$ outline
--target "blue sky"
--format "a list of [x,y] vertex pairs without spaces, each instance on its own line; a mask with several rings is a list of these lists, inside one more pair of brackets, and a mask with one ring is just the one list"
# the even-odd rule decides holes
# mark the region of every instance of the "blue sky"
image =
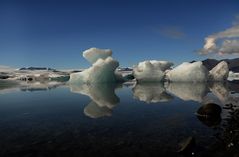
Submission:
[[239,1],[235,0],[177,0],[153,1],[147,0],[143,1],[123,0],[100,1],[94,0],[79,1],[61,0],[20,0],[0,0],[0,65],[7,65],[15,67],[32,66],[46,66],[56,68],[77,68],[89,66],[89,62],[85,61],[81,54],[83,50],[93,47],[102,48],[109,48],[113,50],[113,57],[119,61],[121,66],[130,66],[144,60],[152,59],[173,61],[177,64],[184,61],[201,60],[210,57],[218,58],[227,57],[238,57],[234,55],[230,56],[217,56],[199,55],[196,51],[202,48],[204,44],[204,38],[216,32],[219,32],[231,27],[235,21],[235,17],[239,15]]

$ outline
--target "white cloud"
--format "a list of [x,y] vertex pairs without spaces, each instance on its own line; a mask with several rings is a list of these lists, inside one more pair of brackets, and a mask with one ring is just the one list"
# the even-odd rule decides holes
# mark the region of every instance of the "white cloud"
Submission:
[[[204,46],[200,51],[199,49],[199,54],[205,55],[209,54],[214,53],[221,55],[230,54],[239,54],[239,16],[236,16],[236,21],[233,22],[233,26],[232,27],[220,32],[210,35],[205,38],[205,42]],[[221,44],[217,43],[222,40]]]
[[221,48],[219,49],[219,53],[220,55],[227,54],[239,54],[239,40],[225,40],[222,44]]

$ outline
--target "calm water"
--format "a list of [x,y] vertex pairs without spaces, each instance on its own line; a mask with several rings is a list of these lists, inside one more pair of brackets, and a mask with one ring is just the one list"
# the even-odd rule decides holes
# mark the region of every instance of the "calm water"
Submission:
[[[217,84],[155,84],[117,84],[83,85],[51,84],[38,83],[33,84],[17,85],[0,81],[0,156],[72,156],[140,156],[158,156],[162,155],[185,156],[214,156],[239,155],[238,142],[238,121],[230,115],[237,111],[239,96],[239,84],[235,83]],[[211,119],[200,119],[195,114],[202,105],[209,102],[213,102],[218,104],[222,109],[221,118]],[[181,147],[187,147],[188,140],[191,146],[185,151],[178,153]],[[228,109],[223,105],[232,103],[235,107]]]

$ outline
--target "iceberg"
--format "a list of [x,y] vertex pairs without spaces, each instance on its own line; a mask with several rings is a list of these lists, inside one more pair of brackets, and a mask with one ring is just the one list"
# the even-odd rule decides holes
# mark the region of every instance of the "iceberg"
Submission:
[[164,80],[165,72],[166,70],[170,69],[170,67],[174,64],[172,63],[167,61],[163,61],[152,60],[148,61],[145,61],[141,62],[136,66],[133,69],[133,74],[137,81],[140,82],[159,82]]
[[229,68],[227,62],[223,61],[222,61],[219,63],[211,70],[209,72],[208,80],[211,81],[226,81],[228,77],[229,73]]
[[96,62],[97,60],[101,58],[102,59],[104,60],[105,59],[108,57],[112,56],[112,50],[108,49],[101,49],[95,48],[91,48],[86,50],[83,52],[83,57],[92,64]]
[[119,66],[119,62],[111,57],[112,51],[107,49],[108,50],[104,50],[93,48],[92,48],[83,52],[83,57],[87,59],[90,63],[93,63],[91,67],[81,72],[71,74],[69,82],[72,83],[89,83],[87,84],[96,83],[111,83],[121,81],[123,80],[123,78],[118,72],[116,75],[115,71],[118,66]]
[[119,65],[118,61],[115,60],[111,57],[107,57],[105,60],[101,59],[99,59],[89,68],[81,72],[71,74],[70,77],[70,83],[103,83],[112,82],[116,82],[117,78],[115,74],[115,70]]
[[185,62],[183,63],[171,70],[166,73],[166,79],[171,82],[206,82],[208,78],[208,71],[204,65],[203,65],[201,61],[196,62],[191,63]]

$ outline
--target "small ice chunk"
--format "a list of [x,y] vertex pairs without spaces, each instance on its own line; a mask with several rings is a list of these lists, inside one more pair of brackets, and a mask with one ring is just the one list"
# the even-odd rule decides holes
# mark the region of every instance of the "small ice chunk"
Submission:
[[92,64],[96,62],[99,59],[103,59],[103,60],[107,58],[108,57],[112,56],[112,51],[109,49],[101,49],[95,48],[91,48],[86,50],[83,52],[83,57]]
[[201,61],[196,62],[192,63],[185,62],[181,64],[173,69],[167,72],[166,77],[166,79],[170,81],[171,82],[206,82],[208,78],[208,71],[204,65],[203,65]]
[[229,73],[229,70],[227,62],[223,61],[222,61],[216,65],[213,69],[209,71],[209,81],[226,81],[228,77]]
[[158,82],[163,81],[165,74],[165,70],[169,69],[173,64],[173,63],[166,61],[160,61],[152,60],[150,61],[145,61],[141,62],[136,66],[133,69],[133,74],[137,81],[140,82]]

